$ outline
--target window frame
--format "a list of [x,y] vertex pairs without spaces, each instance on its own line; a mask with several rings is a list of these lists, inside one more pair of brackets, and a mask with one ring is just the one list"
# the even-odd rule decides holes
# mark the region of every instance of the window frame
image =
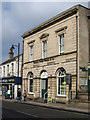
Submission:
[[[59,39],[59,54],[63,54],[64,52],[64,40],[65,36],[63,32],[62,34],[58,35]],[[61,36],[63,36],[63,42],[60,41],[62,41]],[[63,51],[62,49],[63,46]]]
[[[47,40],[43,40],[45,41],[42,41],[42,57],[43,59],[47,57],[47,44]],[[46,44],[44,44],[45,42]]]
[[[61,91],[59,95],[58,93],[59,91],[58,87],[59,89],[58,85],[59,86],[58,82],[59,84],[59,79],[60,81],[60,85],[61,87],[61,78],[64,78],[64,82],[66,82],[65,78],[66,80],[66,74],[62,75],[63,76],[59,75],[59,72],[62,70],[59,70],[57,74],[57,96],[62,96],[66,97],[66,94],[61,94]],[[63,86],[65,86],[64,89],[65,91],[66,89],[66,85]],[[66,91],[63,92],[66,93]],[[65,72],[65,71],[64,70],[64,72]],[[60,88],[60,89],[61,89],[62,88]]]
[[9,72],[9,65],[7,65],[7,76]]
[[12,76],[14,76],[14,62],[13,64],[12,62],[11,67]]
[[[33,75],[31,72],[29,75],[28,81],[29,79],[28,84],[28,93],[30,94],[34,94],[34,90],[33,92],[30,91],[30,81],[33,80],[33,77],[30,77],[30,75],[34,76]],[[34,89],[34,87],[32,88]]]
[[[34,46],[32,45],[30,46],[29,47],[29,61],[33,61],[33,50]],[[31,50],[31,48],[32,48],[32,49]]]
[[5,77],[5,66],[3,66],[3,77]]

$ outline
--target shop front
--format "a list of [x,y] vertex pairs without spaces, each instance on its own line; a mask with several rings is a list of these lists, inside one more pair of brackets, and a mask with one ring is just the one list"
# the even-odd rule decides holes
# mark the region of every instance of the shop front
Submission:
[[1,96],[5,96],[7,93],[8,97],[9,98],[15,99],[17,96],[17,92],[18,88],[21,88],[22,82],[22,81],[21,77],[6,77],[1,79],[0,80],[0,91],[1,95],[0,93]]

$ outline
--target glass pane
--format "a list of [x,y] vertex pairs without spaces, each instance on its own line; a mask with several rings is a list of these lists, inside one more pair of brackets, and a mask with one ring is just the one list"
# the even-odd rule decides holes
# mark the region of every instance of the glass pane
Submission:
[[64,87],[65,86],[61,85],[61,94],[64,95]]
[[30,53],[33,54],[33,46],[30,46]]
[[66,83],[64,78],[65,77],[61,78],[61,83],[60,90],[60,94],[65,95],[66,87]]
[[46,80],[42,80],[42,89],[46,89]]
[[33,60],[33,46],[30,46],[30,60]]
[[62,71],[61,74],[61,76],[65,75],[65,71]]
[[34,59],[33,58],[32,54],[31,56],[30,54],[30,60]]
[[64,87],[64,93],[66,96],[66,84]]
[[64,52],[64,45],[62,45],[61,48],[61,53]]
[[62,34],[61,37],[61,44],[64,44],[64,34]]
[[45,41],[43,41],[43,50],[45,50]]
[[64,77],[62,78],[61,79],[61,85],[63,85],[64,81]]
[[47,42],[45,40],[45,51],[47,47]]
[[60,76],[61,74],[61,70],[60,70],[58,75]]
[[31,79],[30,82],[30,92],[33,92],[33,79]]
[[60,94],[60,78],[58,78],[58,94]]
[[46,50],[45,52],[45,59],[46,57]]
[[43,41],[43,58],[46,58],[46,53],[47,45],[47,41]]
[[33,79],[33,74],[31,72],[30,77],[31,78]]
[[60,35],[60,44],[59,42],[60,46],[60,53],[64,52],[64,34]]

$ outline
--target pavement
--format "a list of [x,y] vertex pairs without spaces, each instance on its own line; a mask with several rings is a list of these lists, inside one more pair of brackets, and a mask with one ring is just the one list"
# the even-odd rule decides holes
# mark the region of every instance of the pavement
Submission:
[[67,104],[57,103],[45,103],[35,102],[31,100],[23,101],[21,101],[21,102],[19,100],[11,99],[13,100],[9,99],[5,99],[3,98],[1,99],[9,102],[19,102],[22,103],[20,104],[25,104],[37,106],[42,107],[53,109],[56,109],[65,111],[76,112],[85,114],[89,114],[90,116],[90,103],[71,103]]

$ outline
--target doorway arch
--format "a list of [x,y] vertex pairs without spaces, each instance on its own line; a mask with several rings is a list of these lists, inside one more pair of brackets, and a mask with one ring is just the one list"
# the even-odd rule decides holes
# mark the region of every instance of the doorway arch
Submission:
[[[47,98],[47,94],[46,95],[45,94],[47,92],[47,89],[48,89],[48,73],[46,71],[43,71],[41,72],[41,98],[44,98],[44,97]],[[45,96],[44,95],[45,95]]]

